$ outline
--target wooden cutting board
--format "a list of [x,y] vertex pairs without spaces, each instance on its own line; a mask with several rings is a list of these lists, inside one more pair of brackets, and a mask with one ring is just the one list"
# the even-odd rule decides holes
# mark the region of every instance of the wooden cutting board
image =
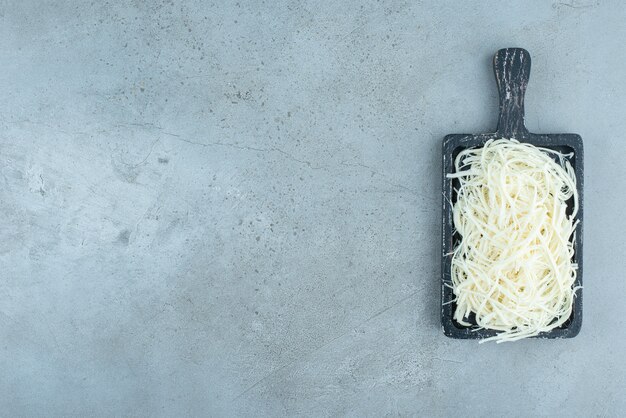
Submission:
[[[579,210],[575,218],[579,221],[574,241],[574,262],[578,264],[578,272],[575,286],[582,286],[583,270],[583,145],[581,137],[576,134],[538,134],[529,132],[524,123],[524,96],[530,74],[531,60],[528,52],[520,48],[506,48],[498,51],[493,58],[493,66],[499,92],[499,120],[496,132],[479,134],[452,134],[445,137],[443,143],[443,218],[441,318],[444,334],[452,338],[467,339],[481,339],[496,335],[497,331],[484,329],[480,330],[475,326],[467,327],[459,324],[452,318],[456,307],[455,303],[450,303],[454,298],[451,286],[451,253],[460,237],[454,231],[452,212],[452,205],[455,201],[454,180],[446,177],[448,173],[454,173],[454,159],[462,149],[482,146],[488,140],[500,138],[510,138],[537,146],[553,149],[565,154],[574,154],[569,160],[575,170],[579,200]],[[577,291],[571,316],[562,326],[546,333],[540,334],[537,338],[571,338],[579,333],[582,323],[582,289]]]

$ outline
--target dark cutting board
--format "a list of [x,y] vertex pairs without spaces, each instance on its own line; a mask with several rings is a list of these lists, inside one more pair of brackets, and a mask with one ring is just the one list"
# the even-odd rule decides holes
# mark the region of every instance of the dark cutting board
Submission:
[[[456,307],[455,303],[450,303],[454,298],[452,289],[445,284],[451,285],[451,252],[460,238],[454,231],[451,204],[455,203],[454,180],[446,178],[446,174],[454,172],[454,159],[462,149],[482,146],[487,140],[499,138],[511,138],[537,146],[554,149],[566,154],[574,153],[569,160],[575,171],[579,201],[579,210],[576,218],[579,222],[574,239],[574,254],[573,261],[579,265],[575,286],[582,286],[583,266],[583,145],[581,137],[576,134],[538,134],[529,132],[524,125],[524,96],[530,74],[531,60],[528,52],[520,48],[506,48],[498,51],[494,57],[493,66],[499,92],[499,120],[496,132],[480,134],[448,134],[443,141],[443,211],[442,294],[441,317],[444,334],[452,338],[467,339],[481,339],[497,335],[496,331],[484,329],[478,330],[476,326],[465,327],[459,324],[452,318]],[[562,326],[549,332],[540,334],[537,338],[571,338],[579,333],[582,323],[582,289],[577,291],[571,316]]]

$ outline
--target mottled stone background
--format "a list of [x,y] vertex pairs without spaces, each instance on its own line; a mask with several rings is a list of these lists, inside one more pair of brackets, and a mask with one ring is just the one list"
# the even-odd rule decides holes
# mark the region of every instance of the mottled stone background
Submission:
[[[5,0],[0,5],[0,409],[5,416],[398,416],[620,416],[626,406],[625,283],[624,157],[626,153],[626,9],[620,1],[529,2],[385,1],[352,2],[60,1]],[[526,99],[528,128],[536,132],[573,132],[582,134],[586,148],[585,312],[581,336],[567,341],[533,340],[500,345],[445,339],[439,326],[441,141],[446,133],[493,131],[497,120],[497,96],[491,66],[493,52],[508,45],[528,48],[534,60]]]

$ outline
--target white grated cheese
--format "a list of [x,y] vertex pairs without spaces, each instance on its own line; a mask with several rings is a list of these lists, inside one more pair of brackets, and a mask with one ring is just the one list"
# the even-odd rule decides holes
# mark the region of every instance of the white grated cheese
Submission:
[[[573,221],[579,208],[575,173],[565,154],[509,139],[489,140],[482,148],[465,149],[455,159],[455,173],[447,174],[449,179],[458,179],[460,184],[453,210],[454,227],[462,238],[452,254],[452,285],[457,307],[453,318],[461,324],[469,326],[467,318],[470,313],[474,313],[478,327],[500,331],[496,336],[482,340],[512,341],[537,335],[560,326],[569,319],[576,290],[575,285],[577,266],[572,261],[574,251],[572,242],[577,222]],[[567,201],[573,197],[573,214],[566,215]]]

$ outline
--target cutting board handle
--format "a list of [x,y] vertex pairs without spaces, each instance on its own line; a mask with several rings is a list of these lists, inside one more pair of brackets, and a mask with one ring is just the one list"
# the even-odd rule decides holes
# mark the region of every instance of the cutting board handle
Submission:
[[499,120],[496,133],[505,138],[513,138],[522,137],[528,133],[524,123],[524,96],[529,79],[531,64],[530,54],[525,49],[519,48],[507,48],[498,50],[494,57],[493,64],[494,70],[499,92]]

